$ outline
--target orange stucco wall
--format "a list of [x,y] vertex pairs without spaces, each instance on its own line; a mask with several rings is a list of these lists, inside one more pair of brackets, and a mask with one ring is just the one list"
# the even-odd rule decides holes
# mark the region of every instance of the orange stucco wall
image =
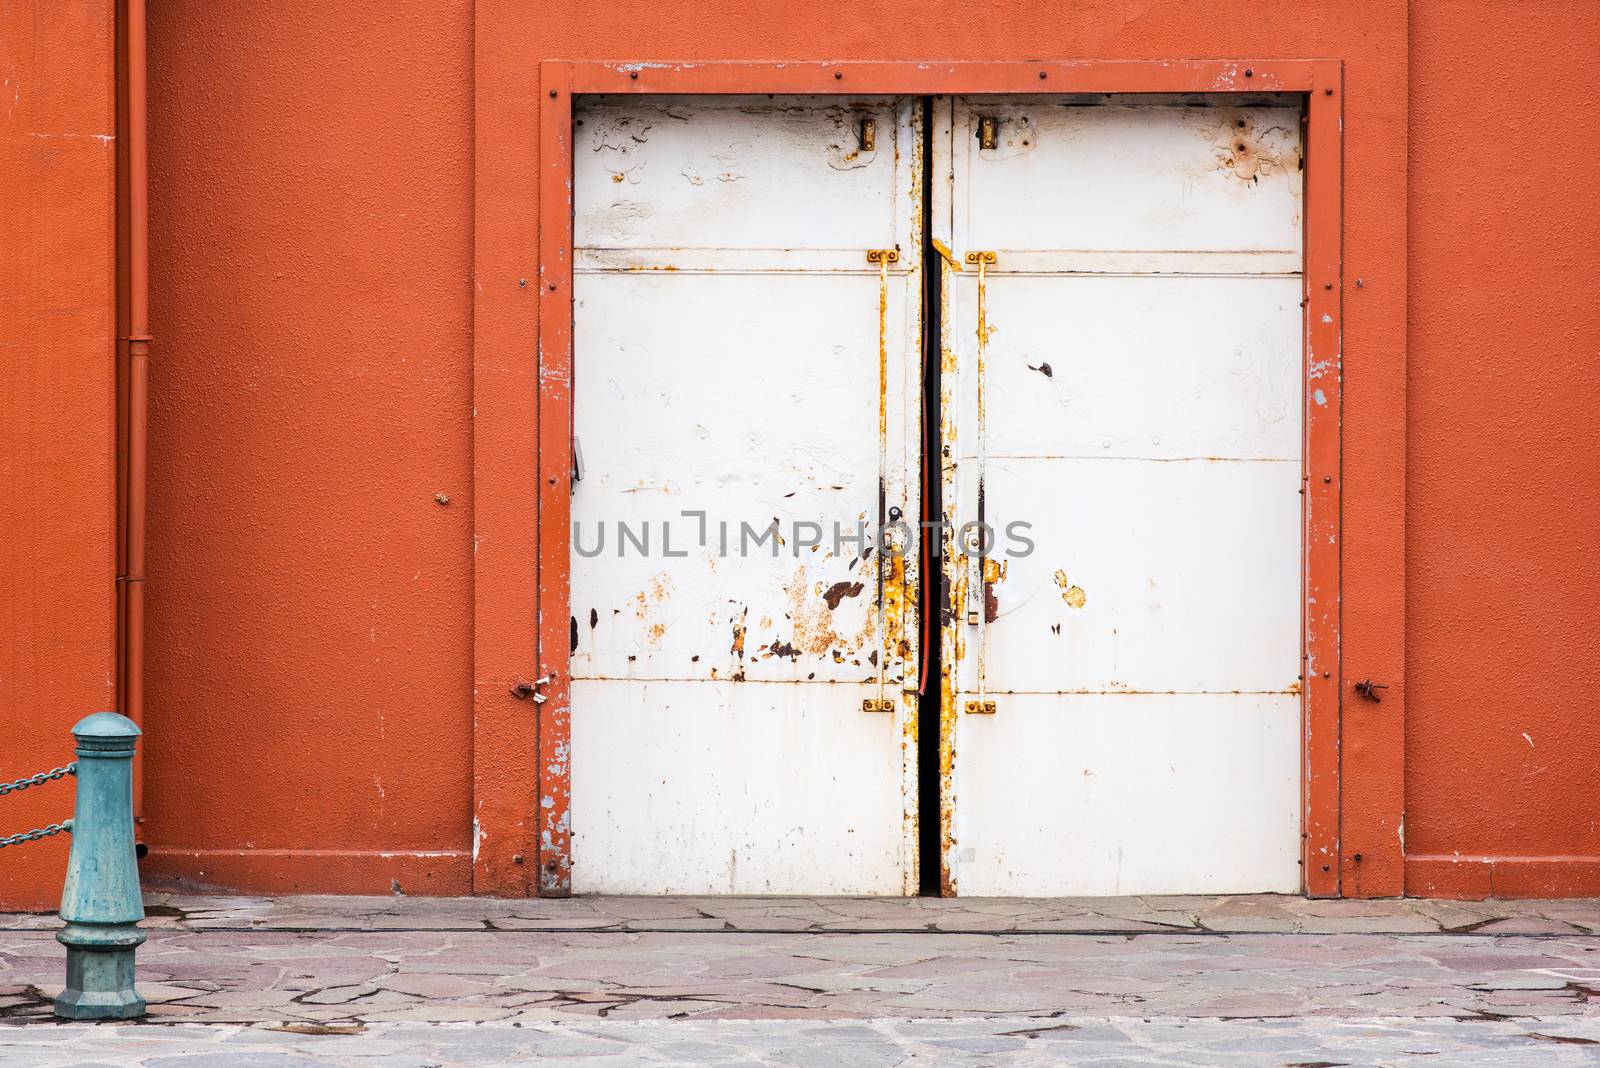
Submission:
[[[18,0],[0,6],[0,489],[0,780],[8,781],[72,761],[71,725],[88,713],[114,707],[115,525],[115,191],[114,10],[111,3],[50,4]],[[0,903],[21,908],[53,908],[59,901],[69,838],[61,836],[0,852]],[[0,799],[0,836],[39,827],[72,815],[74,780],[66,779]]]
[[[1600,93],[1600,68],[1575,58],[1600,49],[1600,6],[1581,0],[1506,4],[1477,2],[1412,4],[1412,96],[1409,215],[1410,349],[1407,503],[1407,891],[1456,886],[1464,892],[1514,894],[1600,892],[1595,866],[1600,852],[1600,702],[1593,675],[1600,653],[1600,454],[1595,382],[1600,368],[1600,305],[1593,288],[1600,257],[1600,131],[1592,112]],[[1560,160],[1544,179],[1529,180],[1513,160]]]
[[403,5],[360,3],[289,8],[192,2],[151,4],[152,391],[146,793],[147,866],[201,885],[389,889],[394,881],[409,893],[460,893],[469,890],[471,709],[471,3],[433,1]]
[[[261,7],[170,0],[151,9],[152,381],[145,872],[157,881],[271,891],[527,892],[525,828],[503,833],[531,795],[530,708],[505,693],[533,665],[533,522],[525,507],[532,467],[536,303],[516,282],[537,275],[538,59],[1278,58],[1345,60],[1344,857],[1345,893],[1600,893],[1600,786],[1592,675],[1600,604],[1600,482],[1590,384],[1600,353],[1600,307],[1589,292],[1600,245],[1595,126],[1600,9],[1588,0],[1455,0],[1290,2],[1158,0],[899,4],[859,1],[661,7],[653,3],[530,5],[503,0]],[[0,54],[41,90],[21,126],[12,110],[3,172],[56,220],[30,236],[36,283],[4,308],[7,426],[6,590],[16,636],[2,660],[7,735],[34,771],[76,715],[109,701],[112,601],[110,154],[64,139],[48,159],[35,132],[110,132],[110,28],[104,7],[57,31],[85,70],[32,70],[15,48]],[[0,900],[35,903],[46,885],[0,855]],[[1391,683],[1379,707],[1359,701],[1347,686],[1361,676]],[[39,33],[24,3],[7,8],[6,33]],[[45,868],[59,887],[59,846],[44,845]],[[46,108],[70,84],[77,111]]]

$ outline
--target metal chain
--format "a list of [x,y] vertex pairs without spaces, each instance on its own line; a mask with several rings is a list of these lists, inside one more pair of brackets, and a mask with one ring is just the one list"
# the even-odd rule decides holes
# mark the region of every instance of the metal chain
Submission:
[[76,762],[9,783],[0,783],[0,797],[67,776],[76,774]]
[[73,823],[70,818],[59,823],[9,836],[0,837],[0,848],[25,843],[50,837],[65,831],[70,832]]
[[[0,797],[18,791],[76,774],[76,762],[9,783],[0,783]],[[9,836],[0,836],[0,848],[40,840],[71,830],[72,820],[68,819],[59,823]]]

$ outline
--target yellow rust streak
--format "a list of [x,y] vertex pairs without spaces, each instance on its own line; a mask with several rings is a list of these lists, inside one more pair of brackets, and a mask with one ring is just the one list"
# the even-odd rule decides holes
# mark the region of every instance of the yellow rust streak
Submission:
[[[965,561],[955,552],[956,494],[956,448],[959,426],[955,411],[959,395],[957,387],[958,354],[951,342],[951,305],[953,274],[963,269],[946,244],[935,239],[934,246],[941,256],[940,321],[943,325],[938,338],[941,371],[939,471],[943,495],[941,545],[936,561],[941,575],[934,580],[936,595],[929,600],[940,621],[939,736],[939,879],[941,896],[954,897],[959,892],[952,866],[956,842],[953,829],[955,798],[953,775],[956,753],[958,667],[962,650],[960,609],[965,600]],[[943,604],[937,603],[939,594],[944,594]]]
[[[915,633],[917,609],[914,580],[915,570],[905,552],[898,555],[888,554],[882,618],[883,626],[880,660],[880,669],[886,668],[890,660],[894,661],[896,676],[903,688],[915,692],[916,677],[913,648],[907,634]],[[911,720],[911,737],[915,737],[915,716]]]
[[[976,264],[978,269],[977,288],[976,363],[977,389],[977,426],[980,452],[983,448],[983,434],[986,422],[986,352],[991,330],[987,318],[986,267],[997,262],[997,254],[992,251],[973,251],[966,254],[967,262]],[[979,475],[981,479],[983,462],[980,454]]]
[[[964,651],[962,608],[965,604],[969,566],[965,555],[956,551],[955,537],[941,535],[944,539],[940,558],[948,591],[941,628],[940,727],[939,777],[940,791],[940,876],[941,896],[955,897],[958,890],[952,867],[956,841],[953,828],[955,807],[954,768],[957,752],[959,668]],[[956,512],[953,504],[947,502],[945,509],[946,532],[952,530]],[[948,494],[945,501],[953,501],[953,494]]]

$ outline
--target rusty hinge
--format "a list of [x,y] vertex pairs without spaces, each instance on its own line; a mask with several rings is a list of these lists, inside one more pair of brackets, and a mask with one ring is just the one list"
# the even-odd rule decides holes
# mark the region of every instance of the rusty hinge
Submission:
[[977,134],[980,149],[989,150],[997,148],[999,119],[993,116],[980,116],[978,122],[978,130]]
[[861,152],[875,152],[875,135],[876,131],[875,120],[869,116],[861,120],[858,126],[858,144]]
[[998,706],[994,700],[969,700],[965,702],[966,714],[995,714]]
[[886,264],[899,262],[900,254],[897,248],[887,249],[867,249],[866,254],[867,262],[875,264]]
[[965,256],[965,262],[972,264],[980,264],[987,265],[997,263],[997,252],[989,250],[968,251]]
[[869,698],[863,700],[862,707],[864,712],[882,712],[891,713],[895,711],[895,700],[891,698]]

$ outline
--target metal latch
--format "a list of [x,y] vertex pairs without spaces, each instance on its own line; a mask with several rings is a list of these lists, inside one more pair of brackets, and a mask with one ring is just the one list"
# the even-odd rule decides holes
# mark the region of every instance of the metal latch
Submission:
[[997,706],[994,700],[969,700],[965,702],[966,714],[996,714]]
[[531,698],[535,704],[544,704],[548,699],[547,695],[539,692],[539,688],[545,686],[551,681],[551,677],[547,674],[532,682],[525,680],[518,680],[511,689],[511,694],[518,699],[525,700]]
[[986,611],[986,592],[984,578],[984,553],[983,534],[981,528],[973,528],[966,531],[966,564],[968,571],[966,590],[966,623],[974,627],[980,624]]
[[897,248],[887,249],[867,249],[866,258],[869,263],[878,264],[887,264],[899,262],[900,254]]
[[866,712],[880,712],[891,713],[895,711],[895,701],[891,698],[869,698],[862,701],[862,709]]

